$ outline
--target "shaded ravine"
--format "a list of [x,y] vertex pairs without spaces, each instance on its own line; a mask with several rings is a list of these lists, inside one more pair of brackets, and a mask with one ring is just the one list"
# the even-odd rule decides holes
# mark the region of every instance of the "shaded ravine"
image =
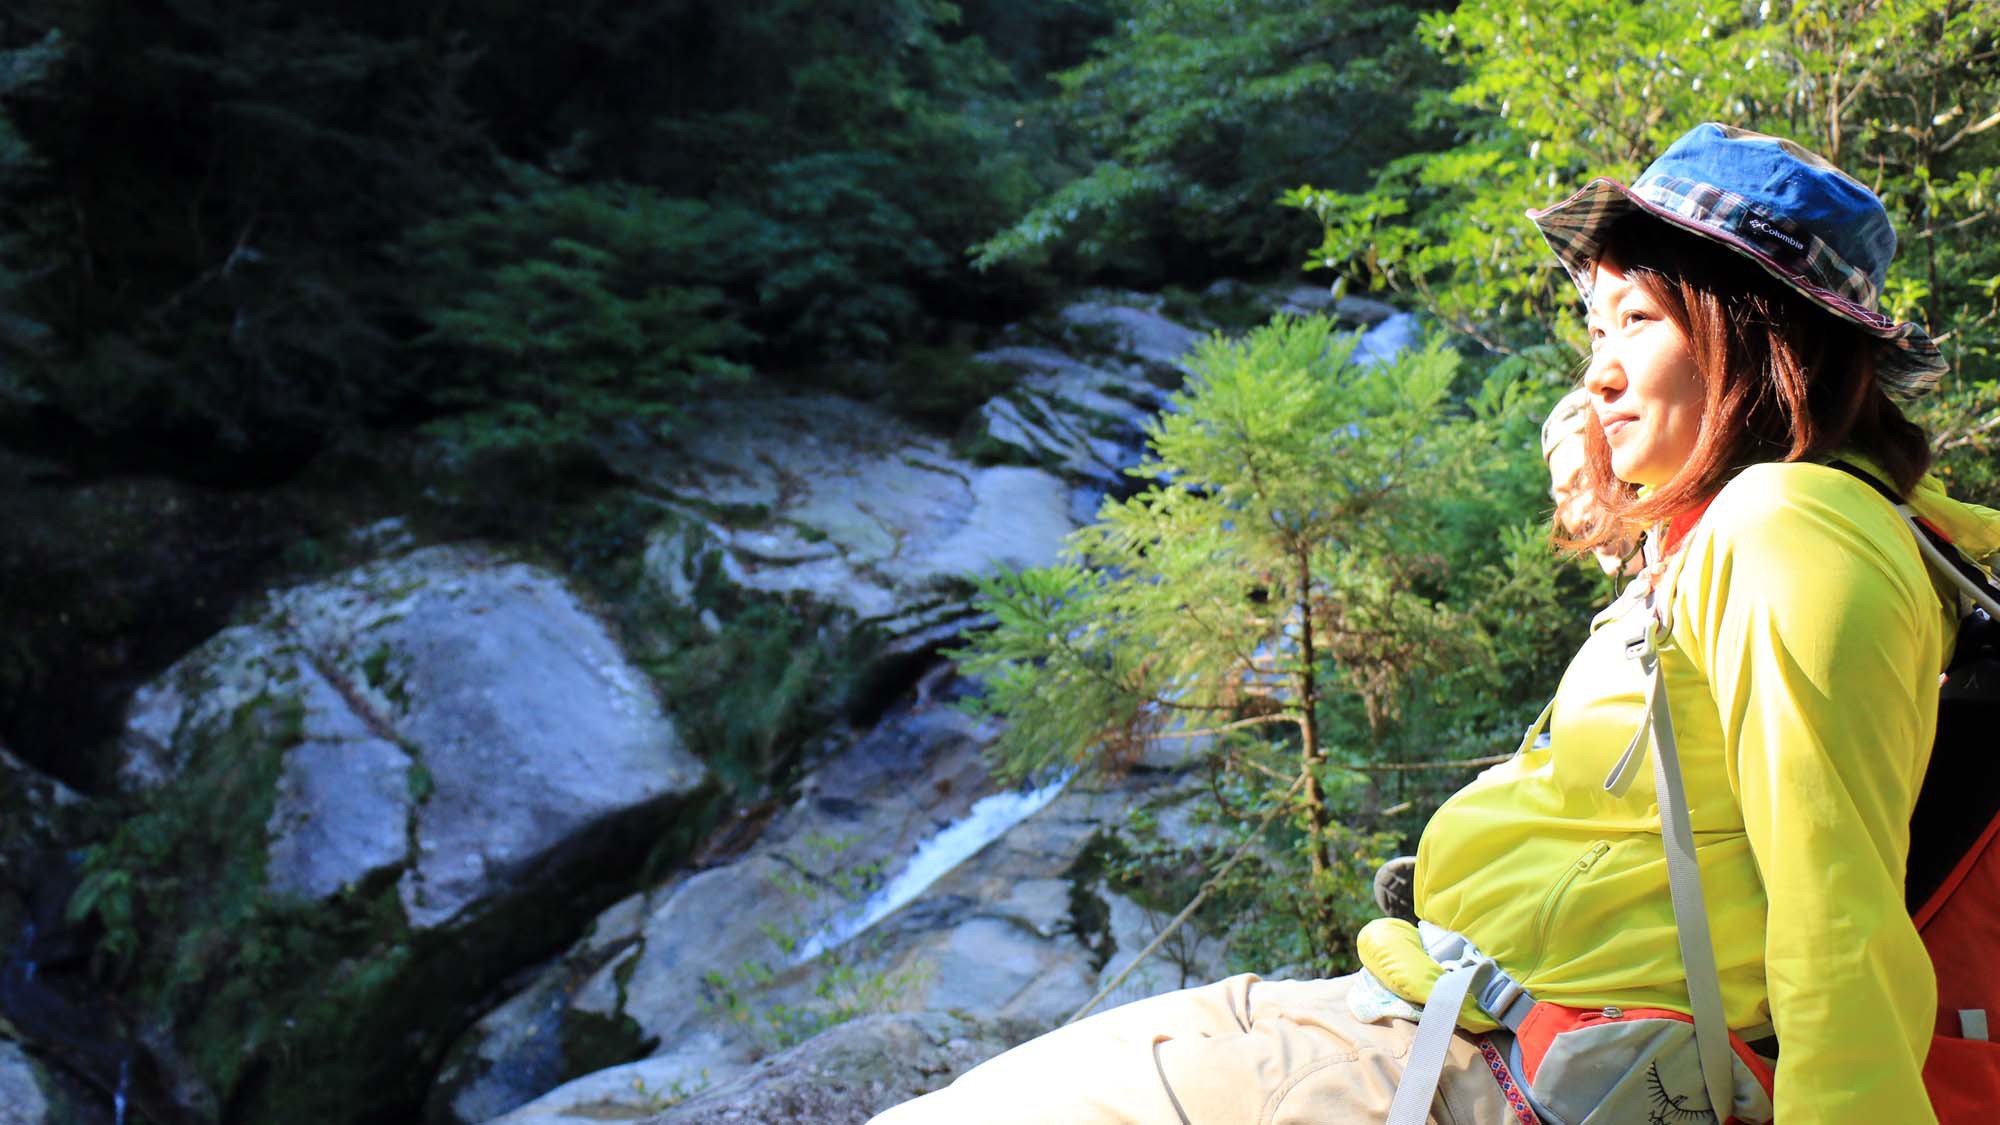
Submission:
[[[96,1088],[105,1118],[118,1125],[135,1116],[160,1125],[201,1125],[214,1119],[215,1108],[188,1104],[171,1076],[175,1059],[155,1056],[150,1038],[143,1044],[132,1032],[132,1021],[90,987],[91,938],[63,917],[74,878],[54,870],[63,864],[52,858],[34,910],[0,960],[0,1014],[18,1030],[20,1039],[32,1052]],[[995,793],[977,800],[964,815],[916,841],[893,876],[859,904],[829,921],[799,946],[792,963],[803,964],[846,945],[924,893],[987,846],[1061,795],[1067,775],[1032,789]],[[1398,313],[1365,332],[1357,358],[1385,357],[1406,345],[1415,322]],[[1103,495],[1094,485],[1077,484],[1077,491]]]

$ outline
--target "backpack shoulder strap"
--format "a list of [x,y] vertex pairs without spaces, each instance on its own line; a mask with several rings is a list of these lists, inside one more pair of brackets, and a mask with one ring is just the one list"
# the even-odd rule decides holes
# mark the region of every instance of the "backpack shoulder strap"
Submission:
[[1917,514],[1897,492],[1871,474],[1848,462],[1837,459],[1827,462],[1828,467],[1842,471],[1867,484],[1891,503],[1914,533],[1920,553],[1928,567],[1945,578],[1975,604],[2000,621],[2000,586],[1960,550],[1949,538]]
[[[1703,893],[1682,770],[1657,646],[1660,635],[1659,624],[1648,617],[1636,646],[1627,650],[1648,678],[1647,715],[1636,742],[1650,736],[1654,746],[1653,769],[1669,885],[1669,894],[1677,929],[1701,1075],[1716,1119],[1728,1120],[1734,1108],[1730,1039],[1721,996],[1719,975]],[[1610,790],[1633,757],[1631,748],[1605,784]]]

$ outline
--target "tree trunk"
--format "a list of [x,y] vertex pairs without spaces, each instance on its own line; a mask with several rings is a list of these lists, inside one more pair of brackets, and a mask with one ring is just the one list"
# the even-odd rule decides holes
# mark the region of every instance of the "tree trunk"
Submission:
[[1310,598],[1310,567],[1307,551],[1301,547],[1296,553],[1298,596],[1301,626],[1300,669],[1297,678],[1298,705],[1301,709],[1301,770],[1305,777],[1303,796],[1308,818],[1311,869],[1316,882],[1331,869],[1328,841],[1330,820],[1317,770],[1323,758],[1318,735],[1316,710],[1317,688],[1315,671],[1316,653]]

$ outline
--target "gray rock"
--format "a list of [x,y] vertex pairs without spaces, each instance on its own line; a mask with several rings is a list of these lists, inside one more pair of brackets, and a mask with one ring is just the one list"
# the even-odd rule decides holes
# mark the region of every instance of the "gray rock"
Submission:
[[1185,355],[1202,335],[1163,316],[1152,309],[1115,301],[1087,301],[1070,305],[1059,314],[1066,323],[1100,330],[1108,334],[1114,347],[1140,361],[1166,371],[1179,371]]
[[872,1015],[838,1026],[764,1061],[744,1073],[645,1119],[646,1125],[741,1125],[748,1122],[811,1122],[815,1125],[851,1125],[865,1121],[885,1108],[942,1087],[969,1068],[1041,1030],[1025,1021],[976,1018],[956,1012]]
[[253,623],[227,629],[137,695],[128,718],[122,774],[138,789],[165,784],[183,770],[191,747],[251,700],[281,693],[303,709],[299,740],[287,752],[268,829],[270,886],[278,893],[321,899],[399,866],[405,914],[418,929],[445,925],[482,900],[520,893],[523,880],[602,822],[689,792],[703,780],[703,767],[687,753],[644,678],[626,662],[606,629],[548,573],[468,548],[431,548],[365,566],[331,580],[275,594]]
[[41,1067],[12,1041],[0,1039],[0,1125],[56,1125],[49,1100],[42,1088]]
[[1070,478],[1114,485],[1125,469],[1139,461],[1146,422],[1166,404],[1166,393],[1136,368],[1120,364],[1084,363],[1051,348],[1014,346],[981,353],[978,360],[1015,369],[1019,374],[1012,389],[982,406],[977,418],[985,441],[1031,463],[1050,465]]
[[977,467],[953,456],[943,441],[917,432],[881,410],[828,394],[764,395],[697,406],[676,430],[674,447],[613,452],[624,472],[653,483],[706,537],[697,545],[678,532],[660,536],[648,552],[648,579],[667,592],[691,592],[691,568],[711,554],[723,575],[741,587],[772,594],[800,594],[847,611],[895,636],[902,623],[946,597],[962,609],[968,577],[1001,568],[1053,562],[1073,524],[1066,484],[1047,471],[1013,466]]
[[[340,995],[341,1016],[364,1028],[391,1008],[407,1034],[387,1051],[356,1052],[342,1076],[296,1095],[286,1069],[340,1033],[328,1020],[297,1020],[259,1043],[231,1043],[232,1027],[148,1010],[139,1017],[201,1040],[178,1044],[190,1058],[260,1050],[274,1077],[258,1090],[212,1089],[216,1099],[251,1098],[250,1117],[278,1110],[257,1097],[318,1097],[314,1114],[368,1116],[409,1067],[432,1071],[472,1005],[525,963],[549,957],[577,910],[594,910],[627,875],[620,864],[671,825],[682,801],[705,782],[705,768],[685,750],[646,678],[626,661],[608,630],[551,574],[473,547],[438,547],[378,561],[327,580],[271,594],[239,624],[210,639],[140,693],[124,743],[134,797],[182,810],[232,786],[237,795],[215,818],[250,817],[258,832],[211,835],[201,820],[178,813],[164,822],[202,846],[253,838],[264,854],[231,870],[262,870],[266,892],[313,934],[296,944],[280,933],[264,947],[298,959],[261,970],[298,996]],[[161,917],[151,921],[186,940],[223,940],[210,916]],[[174,944],[143,949],[141,972],[160,972]],[[419,942],[388,928],[398,910],[411,931],[433,933]]]
[[100,1109],[80,1081],[59,1070],[48,1067],[11,1039],[0,1038],[0,1125],[112,1125],[111,1114]]
[[303,740],[286,754],[267,828],[267,884],[278,894],[321,900],[402,864],[407,858],[410,820],[415,804],[411,786],[412,756],[403,748],[375,734],[320,673],[302,660],[300,674],[307,711]]

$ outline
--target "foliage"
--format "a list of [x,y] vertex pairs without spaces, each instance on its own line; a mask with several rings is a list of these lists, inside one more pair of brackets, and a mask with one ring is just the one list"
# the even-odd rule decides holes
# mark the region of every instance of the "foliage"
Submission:
[[1488,751],[1532,711],[1547,683],[1523,679],[1550,668],[1571,617],[1560,565],[1516,519],[1540,470],[1529,453],[1531,385],[1517,368],[1498,372],[1461,406],[1450,401],[1458,357],[1436,345],[1379,366],[1350,362],[1356,338],[1335,335],[1327,321],[1279,319],[1238,342],[1215,336],[1194,352],[1192,383],[1149,428],[1149,459],[1133,472],[1154,482],[1130,500],[1106,502],[1096,522],[1074,534],[1066,562],[984,581],[981,602],[998,623],[956,655],[984,689],[973,708],[1009,719],[993,751],[1000,771],[1012,776],[1086,760],[1116,770],[1160,739],[1198,740],[1218,767],[1217,796],[1240,826],[1255,824],[1254,810],[1286,806],[1292,812],[1273,826],[1276,859],[1261,880],[1277,917],[1291,919],[1305,957],[1337,959],[1350,931],[1337,909],[1372,868],[1368,840],[1336,825],[1336,808],[1372,797],[1353,775],[1420,744],[1431,757]]
[[528,168],[514,167],[511,185],[482,208],[465,210],[422,226],[405,239],[401,255],[415,277],[419,312],[433,326],[425,341],[443,378],[431,390],[432,401],[452,412],[432,425],[467,455],[493,449],[576,449],[621,421],[663,429],[672,424],[678,404],[718,382],[743,378],[744,370],[729,359],[753,339],[746,329],[723,314],[723,291],[706,282],[733,245],[754,239],[761,220],[753,214],[617,183],[571,186]]
[[1266,206],[1302,175],[1346,183],[1414,142],[1404,122],[1414,91],[1437,79],[1442,69],[1410,38],[1419,5],[1355,0],[1204,0],[1170,4],[1127,3],[1115,32],[1098,42],[1089,60],[1056,76],[1061,90],[1050,109],[1082,140],[1071,179],[974,250],[981,267],[1067,251],[1086,271],[1108,265],[1154,277],[1174,274],[1176,258],[1246,265],[1281,262],[1303,250],[1304,232],[1274,223]]
[[128,463],[160,456],[156,443],[190,444],[206,457],[275,458],[293,465],[319,447],[318,429],[407,394],[394,346],[395,277],[378,254],[381,241],[423,210],[480,146],[454,94],[466,60],[443,38],[424,38],[424,10],[384,19],[337,4],[211,6],[178,1],[137,10],[93,0],[27,4],[5,27],[61,46],[58,58],[29,88],[0,89],[0,109],[10,116],[39,171],[0,183],[0,208],[21,221],[14,247],[37,268],[21,282],[10,311],[47,329],[17,364],[22,393],[44,416],[80,430],[61,455],[104,450]]
[[85,855],[84,877],[67,906],[71,922],[90,920],[102,929],[94,966],[99,979],[141,1000],[150,1016],[166,1021],[213,1093],[245,1105],[270,1096],[269,1088],[246,1094],[275,1071],[279,1098],[306,1119],[328,1119],[369,1096],[306,1078],[340,1065],[366,1071],[371,1063],[352,1056],[351,1043],[381,1031],[366,1024],[413,955],[407,926],[392,887],[354,887],[336,904],[311,904],[275,898],[264,889],[265,827],[284,753],[303,736],[304,707],[298,700],[264,695],[247,702],[211,731],[181,732],[185,744],[197,748],[184,776]]
[[846,960],[832,957],[815,966],[815,977],[808,996],[795,1003],[757,997],[774,986],[779,973],[766,962],[747,958],[729,974],[713,971],[704,974],[702,1004],[706,1009],[748,1028],[762,1050],[777,1051],[801,1042],[832,1027],[866,1015],[899,1010],[903,1001],[929,984],[936,967],[923,962],[896,969],[865,970]]
[[1713,120],[1792,137],[1843,165],[1882,195],[1903,241],[1884,299],[1886,311],[1930,325],[1957,371],[1945,394],[1920,415],[1961,467],[1989,458],[2000,417],[1993,380],[2000,371],[2000,256],[1991,229],[2000,174],[2000,69],[1994,66],[2000,9],[1962,0],[1772,0],[1692,4],[1605,5],[1587,0],[1469,0],[1421,20],[1422,39],[1463,72],[1451,93],[1422,100],[1412,124],[1423,129],[1450,123],[1455,143],[1390,161],[1360,192],[1301,186],[1286,198],[1320,217],[1326,237],[1310,264],[1416,299],[1444,324],[1504,353],[1550,339],[1579,346],[1582,325],[1570,311],[1573,289],[1522,211],[1555,202],[1596,174],[1628,181],[1675,137],[1700,121]]
[[1018,12],[996,4],[663,0],[621,5],[258,2],[228,7],[174,0],[134,10],[110,0],[24,0],[0,24],[0,433],[65,459],[263,484],[372,427],[428,422],[448,449],[564,447],[633,412],[668,418],[674,403],[741,365],[815,368],[889,356],[905,341],[945,335],[945,322],[1004,318],[1041,297],[1044,281],[1020,269],[980,275],[962,267],[960,249],[1022,209],[1052,181],[1053,133],[1023,108],[1043,69],[1073,63],[1105,16],[1096,0],[1067,0]]
[[[757,357],[788,364],[884,354],[905,337],[929,332],[940,315],[1018,303],[1019,274],[984,279],[958,268],[957,250],[1000,222],[1041,187],[1048,143],[1043,131],[1022,128],[1021,98],[1034,78],[1007,62],[1009,52],[1040,65],[1065,62],[1067,30],[1095,23],[1090,4],[1059,4],[1018,11],[932,0],[720,3],[709,0],[647,0],[636,4],[570,9],[513,3],[476,31],[490,50],[474,83],[508,154],[575,184],[621,182],[756,215],[762,223],[721,244],[702,264],[726,300],[717,313],[742,325],[762,343]],[[997,31],[997,52],[977,30]]]
[[831,366],[811,372],[810,379],[824,388],[873,405],[942,434],[960,436],[967,420],[984,404],[1009,390],[1021,377],[1017,367],[981,361],[973,347],[955,342],[937,346],[919,344],[902,347],[892,361],[868,361]]

